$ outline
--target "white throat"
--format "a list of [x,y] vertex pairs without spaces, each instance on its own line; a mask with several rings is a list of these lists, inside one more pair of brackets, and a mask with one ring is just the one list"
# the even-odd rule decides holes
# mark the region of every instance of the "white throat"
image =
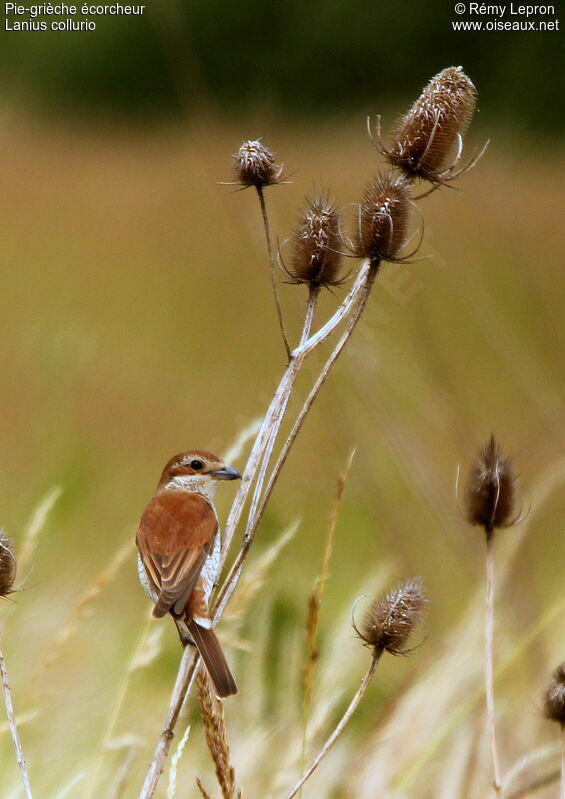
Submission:
[[216,486],[215,481],[204,475],[184,475],[173,477],[170,481],[165,484],[164,489],[181,490],[193,493],[201,494],[209,500],[213,499]]

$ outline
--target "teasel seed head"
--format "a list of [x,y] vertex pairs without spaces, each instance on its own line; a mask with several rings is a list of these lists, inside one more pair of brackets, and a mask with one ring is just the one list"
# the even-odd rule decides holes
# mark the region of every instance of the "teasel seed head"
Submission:
[[16,572],[16,561],[11,542],[7,535],[0,529],[0,597],[5,597],[12,593]]
[[482,526],[490,537],[495,528],[506,527],[516,522],[515,511],[516,498],[515,493],[515,475],[511,464],[492,435],[489,441],[480,452],[469,474],[466,491],[466,504],[467,518],[470,524]]
[[357,231],[355,235],[353,251],[356,256],[366,258],[376,265],[382,260],[395,262],[403,261],[399,254],[405,242],[409,218],[410,202],[409,193],[410,183],[403,177],[392,171],[379,175],[366,186],[362,201],[359,206]]
[[544,703],[545,716],[549,719],[557,722],[565,727],[565,661],[557,667],[554,672],[545,695],[545,705]]
[[319,194],[312,199],[307,199],[305,207],[292,238],[292,257],[291,266],[288,273],[293,283],[306,283],[312,288],[324,286],[335,286],[340,284],[341,256],[339,250],[342,245],[339,214],[327,196]]
[[411,179],[420,178],[436,183],[442,182],[446,168],[446,161],[456,148],[471,121],[476,105],[476,88],[461,67],[448,67],[431,79],[409,111],[398,123],[389,148],[383,148],[383,152],[390,163],[401,170]]
[[394,655],[402,655],[408,652],[407,645],[418,625],[421,621],[427,604],[427,600],[423,587],[423,582],[421,578],[415,578],[400,584],[394,589],[382,597],[377,598],[371,606],[364,620],[362,627],[357,632],[363,641],[374,649],[376,653],[386,651]]
[[260,188],[278,183],[281,178],[283,167],[277,163],[273,154],[260,140],[248,140],[243,143],[234,157],[234,166],[237,182],[244,187],[254,186]]

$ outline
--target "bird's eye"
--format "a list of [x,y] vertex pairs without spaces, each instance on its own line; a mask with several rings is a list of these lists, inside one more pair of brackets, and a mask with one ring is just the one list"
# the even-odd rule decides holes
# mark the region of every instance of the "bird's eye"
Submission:
[[198,471],[202,469],[204,464],[199,460],[193,460],[190,462],[190,466],[194,471]]

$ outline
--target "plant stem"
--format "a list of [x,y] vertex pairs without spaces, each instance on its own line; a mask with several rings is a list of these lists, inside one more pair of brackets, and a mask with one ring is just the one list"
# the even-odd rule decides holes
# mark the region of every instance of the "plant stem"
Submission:
[[[279,430],[288,402],[294,381],[307,353],[296,355],[292,353],[291,358],[294,367],[292,372],[293,378],[289,379],[288,388],[281,400],[280,406],[274,418],[262,456],[262,460],[253,494],[251,506],[248,516],[248,527],[253,527],[266,473]],[[301,337],[301,344],[308,340],[319,295],[319,287],[310,290]]]
[[276,307],[278,320],[287,356],[290,360],[291,352],[284,323],[275,272],[275,264],[270,232],[270,228],[264,193],[264,188],[261,186],[256,186],[259,199],[268,252],[269,268]]
[[[268,409],[247,461],[240,485],[226,522],[224,530],[221,568],[224,564],[226,556],[236,531],[253,482],[262,457],[267,433],[272,424],[273,418],[279,405],[281,396],[286,389],[289,381],[294,382],[295,361],[291,358]],[[369,262],[365,261],[362,265],[354,282],[346,297],[333,315],[318,332],[309,338],[302,347],[298,347],[293,354],[297,355],[297,350],[304,349],[308,352],[322,343],[334,330],[355,306],[360,296],[365,290],[369,272]]]
[[171,698],[164,727],[161,734],[140,794],[139,799],[150,799],[154,794],[166,760],[174,735],[174,730],[186,698],[194,683],[200,659],[195,648],[187,646],[184,651]]
[[556,770],[538,777],[526,786],[518,789],[512,793],[508,795],[508,799],[522,799],[543,788],[546,787],[559,779],[560,772]]
[[257,512],[249,522],[242,547],[232,566],[216,599],[214,618],[215,622],[221,616],[239,581],[244,562],[254,539],[256,531],[288,454],[319,391],[354,330],[364,310],[378,269],[374,268],[366,272],[366,279],[358,305],[340,339],[329,357],[305,402],[285,443],[274,467]]
[[485,681],[487,712],[487,723],[489,731],[493,771],[493,786],[497,797],[503,797],[496,740],[496,726],[494,700],[493,657],[494,609],[494,536],[492,530],[486,530],[486,542],[487,546],[486,559],[486,603],[485,626]]
[[33,799],[21,742],[17,728],[14,711],[4,658],[0,650],[0,668],[4,697],[8,720],[16,752],[17,762],[21,773],[26,799]]
[[296,349],[293,354],[297,355],[299,351],[305,351],[306,354],[314,349],[331,334],[338,324],[345,319],[359,298],[365,291],[366,285],[372,272],[374,278],[378,269],[378,264],[365,260],[359,270],[357,276],[347,296],[330,319],[313,335]]
[[301,339],[299,347],[303,345],[310,335],[320,290],[320,286],[310,287],[309,292],[307,306]]
[[[324,367],[323,373],[312,390],[300,414],[299,424],[294,426],[291,441],[286,441],[284,458],[278,460],[269,481],[267,490],[269,497],[290,448],[320,388],[356,325],[365,306],[377,270],[365,261],[360,268],[354,283],[338,309],[317,333],[308,337],[315,309],[314,298],[310,297],[301,340],[305,342],[291,353],[291,357],[267,411],[250,453],[238,490],[225,525],[220,566],[220,571],[224,564],[250,492],[265,457],[270,457],[289,397],[301,367],[307,354],[325,341],[348,314],[353,310],[353,325],[351,318],[339,342]],[[183,655],[171,697],[164,727],[159,738],[139,799],[151,799],[161,776],[181,710],[192,688],[199,660],[198,654],[187,647]],[[264,494],[256,511],[253,506],[249,513],[242,547],[216,599],[212,616],[214,625],[218,622],[239,581],[243,564],[266,504]],[[255,487],[254,498],[259,496]]]
[[304,669],[303,694],[303,727],[300,768],[303,772],[306,762],[306,751],[308,739],[308,731],[314,686],[315,672],[318,656],[318,650],[317,641],[321,609],[325,586],[329,576],[330,564],[333,552],[334,535],[346,485],[355,453],[352,449],[344,473],[339,476],[333,505],[329,520],[325,546],[320,571],[315,581],[313,591],[309,598],[306,628],[306,661]]
[[320,389],[355,328],[365,308],[377,270],[373,269],[368,272],[364,289],[357,308],[350,320],[338,343],[332,352],[303,406],[285,443],[274,468],[265,491],[258,511],[248,529],[241,549],[224,583],[216,601],[217,617],[221,616],[239,580],[245,559],[253,541],[256,529],[260,521],[291,447],[298,434],[307,415]]
[[258,521],[260,520],[289,452],[316,397],[334,365],[355,329],[365,309],[377,272],[376,268],[368,272],[366,281],[356,311],[350,319],[340,339],[334,348],[309,394],[282,449],[277,462],[274,468],[260,507]]
[[373,677],[383,651],[381,650],[375,650],[369,667],[357,691],[337,725],[322,747],[320,751],[308,768],[303,774],[290,792],[286,795],[285,799],[293,799],[305,783],[310,777],[341,735],[356,709],[367,689]]

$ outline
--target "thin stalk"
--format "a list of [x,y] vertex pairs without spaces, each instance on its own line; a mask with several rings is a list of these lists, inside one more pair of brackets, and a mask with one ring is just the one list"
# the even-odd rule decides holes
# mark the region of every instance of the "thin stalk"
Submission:
[[274,257],[271,239],[270,228],[263,187],[257,186],[257,192],[259,199],[268,252],[269,268],[276,307],[278,320],[287,356],[290,360],[291,351],[285,327],[284,322],[276,278]]
[[301,752],[301,771],[305,769],[310,714],[314,689],[315,670],[318,658],[318,648],[317,641],[320,617],[325,586],[328,579],[333,549],[335,531],[346,485],[355,452],[352,450],[344,472],[338,478],[335,497],[329,520],[325,546],[320,571],[315,581],[313,590],[308,603],[308,614],[306,626],[306,662],[304,668],[303,697],[303,728]]
[[22,781],[26,797],[26,799],[33,799],[21,742],[17,728],[15,716],[5,663],[2,652],[0,650],[0,668],[4,697],[8,720],[16,752],[17,762],[21,773]]
[[273,489],[291,448],[306,418],[319,391],[355,329],[365,309],[377,272],[377,268],[373,268],[368,274],[356,311],[350,319],[340,339],[334,348],[309,394],[281,451],[279,458],[274,468],[261,504],[258,521],[260,520],[271,495]]
[[320,286],[313,286],[315,287],[310,287],[309,292],[307,306],[303,328],[299,347],[303,345],[310,335],[316,308],[320,291]]
[[153,796],[164,767],[174,735],[174,730],[186,698],[192,689],[200,660],[197,651],[192,647],[186,647],[184,651],[180,666],[175,683],[164,727],[162,731],[149,769],[138,799],[149,799]]
[[560,775],[560,771],[556,770],[555,771],[545,774],[537,778],[526,786],[520,788],[508,795],[508,799],[524,799],[539,790],[550,785],[558,780]]
[[[528,752],[517,760],[506,772],[504,776],[504,789],[508,799],[513,796],[516,792],[509,793],[510,787],[516,782],[520,782],[522,775],[534,774],[539,771],[537,764],[547,761],[548,756],[559,753],[560,749],[560,743],[556,744],[551,744],[538,747]],[[551,772],[554,776],[554,780],[557,781],[560,775],[560,770],[555,769]],[[526,790],[527,786],[521,785],[518,790]]]
[[359,298],[364,292],[370,273],[375,273],[379,266],[368,260],[364,261],[348,294],[345,299],[333,315],[316,333],[294,350],[293,354],[296,355],[303,350],[305,354],[319,346],[347,316]]
[[378,266],[376,265],[366,272],[366,280],[356,310],[349,320],[347,325],[340,339],[329,357],[305,402],[285,443],[272,472],[257,513],[248,528],[241,548],[224,582],[215,602],[214,622],[220,618],[239,581],[244,563],[255,536],[256,531],[291,447],[322,386],[325,382],[333,366],[346,345],[365,309],[372,286],[377,273]]
[[[223,567],[229,549],[242,515],[244,507],[261,461],[267,434],[283,394],[287,389],[289,382],[294,382],[296,362],[291,358],[265,415],[264,419],[249,456],[239,488],[229,513],[224,530],[221,567]],[[330,336],[343,319],[354,309],[360,295],[364,293],[369,273],[369,262],[365,261],[361,267],[353,284],[345,298],[333,315],[316,334],[307,339],[303,346],[294,351],[294,355],[298,355],[297,350],[305,350],[305,354],[321,344],[326,338]]]
[[503,796],[500,774],[500,768],[496,740],[496,726],[494,700],[493,653],[494,621],[494,536],[492,530],[486,530],[487,551],[486,556],[486,602],[485,625],[485,682],[487,713],[487,721],[489,732],[493,771],[493,786],[497,796]]
[[322,747],[320,751],[308,768],[302,775],[290,792],[286,795],[285,799],[293,799],[320,764],[320,763],[340,737],[364,695],[372,679],[382,654],[382,650],[375,650],[369,667],[357,691],[337,725]]
[[[259,469],[267,452],[271,452],[275,439],[272,435],[274,428],[278,432],[286,405],[296,378],[307,354],[325,341],[348,314],[354,310],[354,323],[349,322],[347,328],[324,368],[324,373],[318,381],[301,412],[300,427],[329,371],[346,343],[364,308],[377,270],[365,261],[346,297],[333,315],[315,335],[308,337],[315,309],[313,298],[309,302],[304,325],[308,333],[300,338],[305,342],[293,352],[261,425],[248,459],[239,488],[231,508],[224,530],[220,570],[223,566]],[[153,796],[164,767],[179,716],[192,688],[199,660],[198,654],[187,647],[183,655],[171,697],[164,726],[158,741],[139,799],[149,799]],[[251,525],[251,511],[248,517],[244,541],[237,559],[224,582],[214,606],[213,623],[217,624],[239,580],[244,559],[252,543],[257,526],[264,511],[265,502],[263,497]],[[277,477],[287,456],[277,462]],[[269,495],[275,483],[271,474]],[[299,432],[295,425],[293,440]]]
[[[294,379],[289,382],[288,389],[281,399],[281,403],[268,435],[253,495],[251,506],[248,517],[248,525],[253,525],[265,477],[281,423],[288,404]],[[319,294],[319,287],[310,289],[308,300],[300,343],[301,345],[309,338]],[[302,365],[307,353],[290,356],[295,366],[292,374],[296,376]]]

